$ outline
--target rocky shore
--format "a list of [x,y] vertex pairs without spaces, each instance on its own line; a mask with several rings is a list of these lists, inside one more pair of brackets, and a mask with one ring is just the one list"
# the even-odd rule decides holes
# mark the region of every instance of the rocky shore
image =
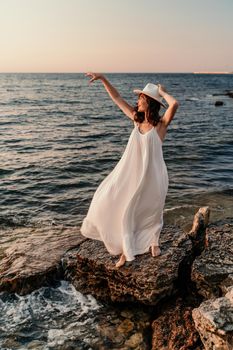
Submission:
[[209,223],[209,207],[203,207],[195,214],[191,231],[186,233],[177,226],[164,225],[160,238],[161,255],[153,258],[149,253],[137,256],[135,260],[119,269],[115,268],[116,257],[110,256],[101,242],[86,239],[79,234],[76,228],[59,227],[36,230],[25,228],[17,229],[20,238],[4,251],[0,266],[0,291],[13,292],[24,295],[42,286],[51,285],[59,279],[65,279],[71,282],[75,288],[85,294],[89,293],[102,302],[119,310],[119,317],[105,322],[100,321],[98,326],[99,344],[89,344],[94,349],[145,349],[164,350],[209,349],[226,350],[233,349],[233,250],[232,246],[233,220],[221,222]]

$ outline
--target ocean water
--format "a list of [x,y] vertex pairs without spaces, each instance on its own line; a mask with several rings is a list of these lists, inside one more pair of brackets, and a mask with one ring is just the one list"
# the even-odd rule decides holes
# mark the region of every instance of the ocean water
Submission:
[[[88,85],[89,79],[82,74],[0,74],[0,180],[0,199],[1,203],[0,226],[7,229],[9,226],[54,224],[79,225],[86,213],[92,197],[97,186],[114,167],[122,155],[133,127],[132,121],[111,101],[100,80]],[[232,139],[233,99],[227,96],[215,96],[233,88],[233,75],[158,74],[105,74],[110,81],[130,104],[135,105],[137,100],[136,95],[131,91],[135,88],[143,88],[147,82],[161,83],[179,100],[180,107],[168,130],[163,146],[164,157],[168,170],[170,183],[165,208],[165,220],[178,222],[188,215],[193,214],[199,205],[210,205],[214,217],[222,217],[230,215],[229,206],[231,202],[233,183],[232,175],[233,143]],[[214,103],[218,98],[224,102],[223,106],[215,107]]]
[[95,299],[90,295],[84,296],[76,290],[72,285],[65,281],[61,281],[61,284],[53,288],[44,287],[37,290],[26,296],[20,296],[16,294],[7,295],[6,293],[0,293],[0,305],[1,309],[0,318],[0,349],[5,350],[20,349],[42,349],[44,350],[57,349],[71,342],[76,345],[76,349],[91,349],[90,344],[96,336],[95,328],[99,322],[95,319],[103,305],[97,303]]
[[[0,245],[7,242],[9,230],[13,227],[55,225],[79,226],[86,213],[95,190],[100,183],[110,172],[120,159],[134,125],[111,100],[100,81],[88,84],[89,79],[82,74],[0,74],[0,229]],[[233,99],[225,95],[226,90],[233,90],[233,75],[169,74],[105,74],[129,104],[136,105],[137,98],[132,90],[136,88],[143,88],[148,82],[161,83],[180,102],[180,106],[169,128],[163,145],[164,159],[167,165],[169,178],[169,188],[164,210],[164,222],[173,223],[188,228],[197,209],[201,206],[210,206],[211,212],[210,221],[232,217],[233,205],[233,140],[232,136],[233,108]],[[66,323],[63,327],[72,327],[64,314],[72,314],[71,323],[79,324],[79,315],[83,322],[80,326],[83,337],[87,337],[91,319],[99,306],[93,299],[85,299],[68,284],[58,290],[46,289],[46,293],[51,293],[51,299],[44,300],[44,289],[24,297],[1,295],[1,309],[5,310],[0,319],[0,326],[4,333],[4,342],[16,331],[19,347],[15,344],[15,349],[23,349],[23,344],[38,339],[36,315],[44,317],[42,305],[45,301],[45,310],[50,309],[49,320],[38,326],[46,328],[46,340],[39,338],[45,344],[44,349],[62,342],[63,333],[54,331],[60,327],[57,318],[57,308],[61,313],[58,319]],[[61,293],[62,306],[56,304],[57,293]],[[76,307],[76,314],[69,303],[71,297]],[[224,102],[223,106],[215,107],[216,99]],[[32,332],[27,322],[36,324]],[[12,310],[16,308],[21,310],[17,316]],[[20,332],[22,322],[26,324],[24,331]],[[34,310],[35,318],[29,315]],[[82,317],[84,308],[86,317]],[[9,242],[13,239],[11,234]]]

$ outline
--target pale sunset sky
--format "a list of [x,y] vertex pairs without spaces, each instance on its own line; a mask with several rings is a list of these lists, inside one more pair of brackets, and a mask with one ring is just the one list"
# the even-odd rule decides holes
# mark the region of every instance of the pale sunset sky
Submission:
[[233,0],[61,0],[0,0],[0,72],[85,72],[89,71],[100,72],[181,72],[206,71],[233,71]]

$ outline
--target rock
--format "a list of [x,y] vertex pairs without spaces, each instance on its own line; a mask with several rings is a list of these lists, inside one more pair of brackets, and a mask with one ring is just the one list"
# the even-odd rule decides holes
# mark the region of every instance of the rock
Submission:
[[141,345],[142,341],[143,341],[143,337],[141,333],[136,333],[132,335],[125,343],[125,345],[126,347],[132,349],[130,348],[135,348]]
[[25,235],[25,237],[17,240],[8,248],[4,251],[4,257],[0,263],[0,291],[16,292],[19,294],[26,294],[42,286],[49,285],[53,281],[61,277],[62,273],[60,266],[60,262],[63,255],[67,250],[77,245],[85,240],[85,238],[77,234],[77,228],[66,228],[62,226],[58,227],[44,227],[39,229],[23,228],[15,230],[15,234],[20,236]]
[[229,219],[227,223],[220,222],[209,225],[206,231],[206,235],[208,243],[208,247],[195,260],[192,266],[191,278],[196,284],[198,293],[208,300],[202,302],[200,306],[194,309],[192,313],[196,328],[199,332],[206,349],[226,350],[233,349],[233,249],[232,245],[233,227],[233,219]]
[[227,91],[226,95],[232,98],[233,98],[233,91],[227,90]]
[[230,290],[233,285],[233,274],[229,274],[220,284],[220,288],[222,292],[224,295]]
[[[150,343],[149,339],[148,334],[150,330],[150,324],[148,321],[148,309],[143,310],[143,307],[139,305],[134,308],[133,313],[130,308],[125,307],[126,313],[131,313],[131,320],[121,316],[124,310],[122,310],[123,305],[118,306],[113,312],[111,305],[107,310],[107,314],[105,309],[102,310],[103,316],[100,315],[96,318],[98,319],[98,323],[97,327],[95,327],[99,335],[99,341],[94,343],[90,344],[93,349],[115,349],[128,350],[132,348],[136,348],[142,350],[147,350],[151,349]],[[109,316],[109,320],[107,319],[106,315]],[[101,309],[99,311],[101,314]],[[140,347],[137,346],[140,344]]]
[[223,297],[215,299],[211,299],[204,302],[197,308],[193,309],[192,313],[196,328],[199,332],[203,343],[205,345],[205,349],[228,350],[233,349],[233,285],[229,290],[227,294]]
[[[233,274],[229,267],[232,262],[230,255],[230,239],[232,227],[228,224],[219,226],[213,225],[206,229],[209,217],[209,207],[203,207],[198,210],[194,217],[192,228],[188,233],[178,227],[170,225],[164,225],[160,238],[161,255],[153,258],[149,252],[145,254],[137,256],[135,260],[118,269],[114,266],[118,258],[110,256],[102,242],[87,239],[80,235],[77,228],[51,227],[38,229],[24,228],[14,230],[20,238],[4,251],[4,257],[0,263],[0,291],[8,291],[24,294],[43,286],[51,284],[59,278],[65,278],[73,283],[76,289],[86,294],[90,293],[100,300],[110,301],[139,303],[138,309],[130,304],[120,308],[118,303],[118,317],[113,316],[112,312],[105,314],[95,330],[98,334],[95,340],[96,348],[135,349],[148,349],[150,320],[152,311],[157,313],[154,322],[153,349],[167,349],[165,344],[169,344],[171,350],[185,349],[184,344],[196,350],[203,348],[191,317],[192,309],[200,305],[199,299],[193,304],[185,304],[183,299],[179,300],[170,307],[166,307],[161,312],[161,307],[181,295],[184,298],[189,286],[192,293],[193,285],[198,288],[199,297],[213,295],[214,279],[208,279],[210,267],[203,257],[209,254],[214,262],[214,250],[218,246],[217,252],[221,251],[220,257],[224,259],[223,264],[228,264],[227,273],[223,273],[219,279],[218,290],[227,293],[231,290]],[[72,340],[67,340],[67,344],[59,345],[58,349],[73,349]],[[88,348],[88,344],[77,339],[77,348]],[[227,246],[227,255],[223,255],[223,247],[219,243],[222,238]],[[206,273],[208,283],[204,281]],[[143,313],[146,307],[148,314]],[[191,267],[194,261],[195,268]],[[190,277],[192,268],[192,281]]]
[[[205,242],[204,234],[206,222],[209,220],[203,216],[208,212],[207,208],[201,208],[199,212],[197,221],[202,218],[199,224],[196,223],[197,229],[188,234],[183,231],[178,227],[166,225],[164,226],[160,236],[160,241],[161,255],[153,258],[150,253],[137,256],[135,260],[131,263],[118,269],[115,267],[116,259],[107,252],[102,242],[91,240],[87,240],[83,242],[77,247],[66,253],[63,258],[64,277],[68,280],[80,291],[84,293],[90,293],[98,299],[107,301],[130,302],[139,302],[144,304],[155,305],[162,299],[176,293],[179,270],[183,263],[193,259],[193,250],[199,245],[200,249],[201,242]],[[196,241],[194,249],[192,241]]]
[[132,331],[134,327],[134,325],[132,321],[128,319],[126,319],[118,326],[117,331],[119,333],[126,333],[126,334]]
[[223,101],[216,100],[218,101],[215,102],[215,106],[222,106],[224,104]]
[[152,324],[153,333],[152,340],[152,350],[181,350],[198,349],[202,349],[200,338],[199,334],[195,328],[194,322],[192,318],[192,307],[184,304],[183,300],[179,297],[176,301],[163,309],[161,314]]
[[193,245],[194,250],[195,248],[195,255],[199,254],[203,249],[204,248],[208,246],[208,242],[206,232],[206,228],[209,222],[210,211],[208,206],[204,207],[201,207],[195,215],[194,218],[193,222],[192,227],[189,233],[189,237],[191,238]]
[[44,345],[42,341],[36,340],[35,340],[31,341],[31,342],[27,344],[27,350],[42,350],[44,349]]
[[121,316],[126,318],[131,319],[133,315],[132,312],[133,311],[124,310],[121,312]]
[[198,292],[207,299],[210,298],[222,296],[222,295],[232,283],[233,269],[233,247],[232,243],[233,231],[233,219],[230,219],[228,223],[222,224],[222,222],[209,225],[206,230],[206,239],[208,243],[208,247],[196,258],[192,266],[191,275],[191,280],[196,283]]
[[174,283],[177,278],[178,274],[179,265],[187,254],[190,254],[192,247],[190,239],[179,229],[172,227],[165,227],[162,233],[161,244],[161,256],[153,258],[149,253],[138,256],[130,265],[124,266],[119,269],[115,268],[116,259],[107,252],[102,242],[90,240],[85,241],[76,248],[69,251],[63,258],[63,266],[65,273],[65,279],[69,280],[74,285],[76,289],[84,293],[90,293],[98,299],[106,301],[116,301],[120,302],[137,301],[146,304],[154,304],[158,303],[160,299],[175,292]]

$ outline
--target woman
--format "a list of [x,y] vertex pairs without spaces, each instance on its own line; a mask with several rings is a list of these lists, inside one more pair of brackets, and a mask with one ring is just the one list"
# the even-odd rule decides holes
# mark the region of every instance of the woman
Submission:
[[[90,83],[96,80],[101,80],[107,92],[114,102],[135,125],[129,138],[126,148],[121,158],[113,170],[99,185],[93,197],[87,214],[83,221],[80,231],[86,237],[103,241],[108,252],[113,255],[120,255],[120,259],[116,264],[116,268],[124,265],[125,261],[133,261],[136,255],[151,251],[152,256],[158,256],[161,252],[159,246],[159,236],[163,226],[163,210],[168,188],[168,179],[167,168],[163,158],[162,145],[168,126],[171,122],[178,108],[178,101],[168,93],[162,85],[147,84],[143,90],[134,90],[138,95],[138,102],[136,107],[129,105],[109,82],[103,74],[89,72],[85,75],[91,77]],[[169,105],[162,118],[159,114],[161,106],[165,107],[162,101],[163,97]]]

